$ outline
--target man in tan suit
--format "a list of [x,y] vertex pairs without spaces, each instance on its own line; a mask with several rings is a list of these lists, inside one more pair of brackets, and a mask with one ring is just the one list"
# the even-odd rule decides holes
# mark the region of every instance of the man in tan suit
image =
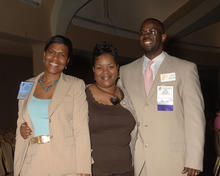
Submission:
[[120,78],[119,83],[127,92],[136,112],[137,118],[138,134],[134,154],[135,175],[148,176],[178,176],[182,175],[193,176],[197,175],[202,171],[203,163],[204,134],[205,124],[205,120],[203,111],[204,107],[196,65],[192,63],[169,55],[163,51],[163,46],[166,36],[163,25],[159,20],[150,18],[144,21],[141,27],[139,37],[141,46],[144,50],[144,56],[135,61],[120,68]]

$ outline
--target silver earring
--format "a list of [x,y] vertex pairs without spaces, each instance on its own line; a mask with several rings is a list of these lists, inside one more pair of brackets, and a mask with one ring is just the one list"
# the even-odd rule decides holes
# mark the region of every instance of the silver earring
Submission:
[[67,70],[67,66],[66,65],[64,69]]

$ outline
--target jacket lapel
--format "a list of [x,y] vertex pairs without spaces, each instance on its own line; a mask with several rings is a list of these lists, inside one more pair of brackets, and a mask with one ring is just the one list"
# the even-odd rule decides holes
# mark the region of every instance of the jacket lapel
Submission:
[[61,103],[64,97],[68,91],[71,85],[66,78],[65,74],[62,73],[60,77],[59,81],[53,94],[53,98],[52,96],[51,102],[49,106],[49,117],[50,119],[52,115],[57,108]]
[[[137,64],[137,68],[135,68],[135,72],[134,73],[136,72],[136,76],[134,77],[136,79],[133,80],[136,80],[137,77],[138,79],[139,80],[135,83],[139,85],[134,87],[138,87],[137,88],[136,92],[142,92],[144,93],[140,96],[144,96],[145,101],[147,99],[147,95],[146,94],[144,80],[143,67],[144,57],[142,57]],[[136,71],[137,70],[139,71]]]
[[[61,76],[56,88],[53,94],[53,96],[49,105],[49,119],[54,112],[59,104],[62,102],[63,98],[69,89],[71,84],[68,83],[64,74],[61,74]],[[41,73],[36,77],[29,81],[34,81],[34,85],[27,99],[25,100],[24,101],[22,112],[23,117],[25,122],[27,122],[28,126],[33,129],[32,123],[30,117],[28,113],[28,104],[29,104],[32,97],[36,88],[37,84],[37,83],[39,79],[44,73]]]
[[36,77],[29,81],[33,81],[34,83],[34,84],[30,93],[27,99],[25,100],[24,101],[22,112],[23,114],[24,120],[27,122],[28,126],[32,128],[32,123],[30,117],[28,113],[28,106],[33,95],[36,87],[37,85],[37,83],[39,79],[44,73],[39,74],[37,77]]

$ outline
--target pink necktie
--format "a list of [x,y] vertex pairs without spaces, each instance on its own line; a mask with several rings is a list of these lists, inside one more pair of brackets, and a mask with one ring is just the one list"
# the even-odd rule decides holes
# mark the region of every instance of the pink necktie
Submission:
[[151,67],[151,66],[153,63],[154,62],[150,60],[147,65],[145,73],[145,80],[144,78],[145,86],[145,90],[148,97],[153,81],[153,73]]

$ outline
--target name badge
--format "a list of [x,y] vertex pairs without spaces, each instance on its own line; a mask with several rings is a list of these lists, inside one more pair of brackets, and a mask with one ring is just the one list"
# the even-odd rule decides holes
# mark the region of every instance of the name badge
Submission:
[[162,82],[166,82],[175,81],[176,79],[176,74],[174,73],[166,73],[164,74],[160,74],[161,83]]
[[26,82],[22,82],[21,81],[20,86],[17,98],[17,99],[21,100],[19,99],[27,99],[31,91],[34,84],[34,82],[30,82],[24,81]]
[[160,111],[173,111],[173,86],[157,86],[157,110]]

